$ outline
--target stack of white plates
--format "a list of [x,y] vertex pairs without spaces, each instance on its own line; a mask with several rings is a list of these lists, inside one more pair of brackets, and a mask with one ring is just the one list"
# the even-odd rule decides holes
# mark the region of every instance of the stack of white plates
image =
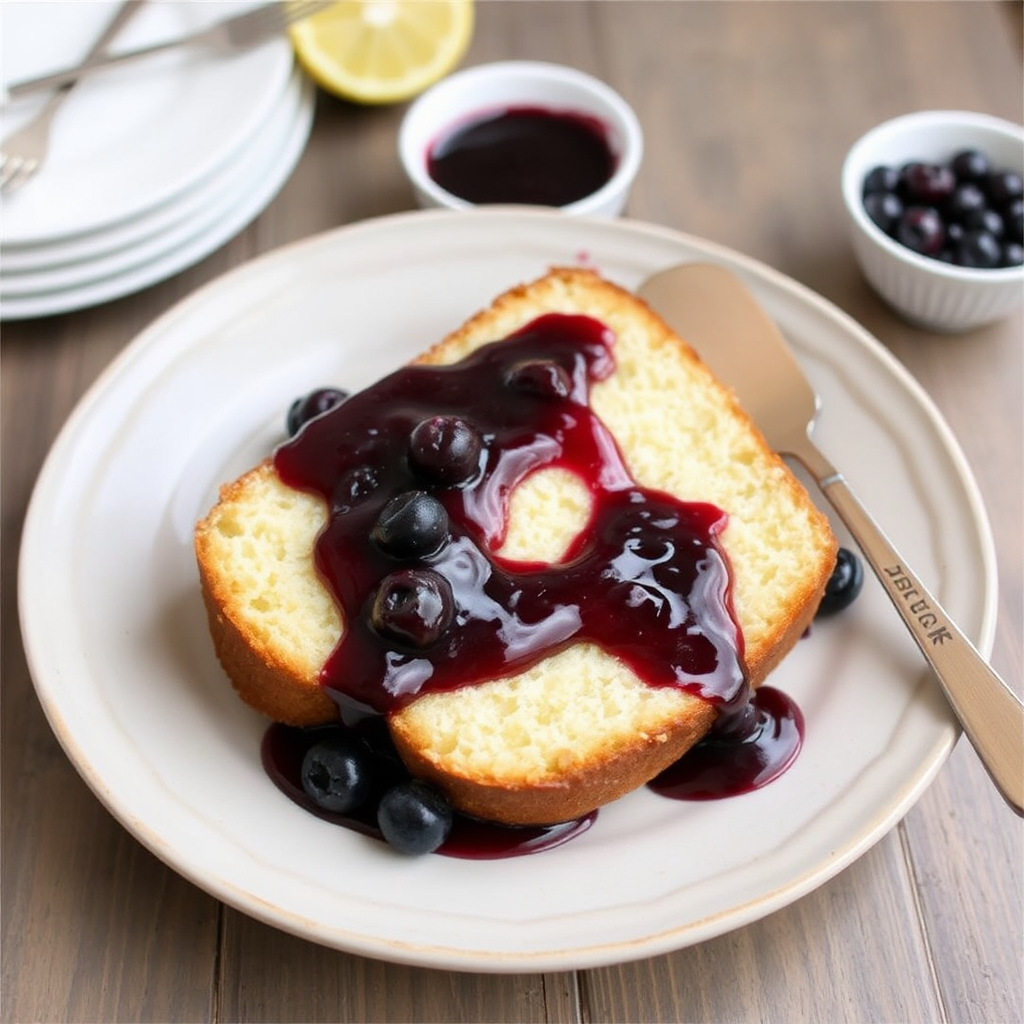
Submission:
[[[54,122],[48,158],[36,176],[19,190],[0,196],[0,317],[9,320],[45,316],[91,306],[138,291],[196,263],[235,236],[265,208],[291,174],[305,146],[312,123],[315,90],[295,64],[288,39],[280,37],[252,49],[228,54],[205,48],[187,47],[97,73],[77,84]],[[49,3],[3,1],[2,8],[2,74],[5,85],[80,61],[119,5],[95,0]],[[183,35],[255,5],[236,0],[149,0],[112,45],[112,50],[129,49]],[[7,102],[0,123],[3,136],[29,120],[45,104],[46,93]]]

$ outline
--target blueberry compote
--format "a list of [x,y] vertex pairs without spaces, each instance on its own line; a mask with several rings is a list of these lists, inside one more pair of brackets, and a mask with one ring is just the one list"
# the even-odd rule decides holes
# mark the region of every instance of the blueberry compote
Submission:
[[[394,750],[381,719],[364,719],[350,730],[341,724],[302,729],[273,724],[264,735],[261,752],[264,769],[280,790],[301,807],[322,819],[384,842],[384,836],[378,821],[379,802],[389,790],[408,781],[409,775]],[[500,859],[537,853],[559,846],[587,830],[596,818],[596,811],[580,819],[544,826],[505,827],[454,813],[451,829],[442,843],[433,852],[454,858],[479,860]],[[369,794],[354,807],[342,812],[328,810],[309,796],[304,789],[301,778],[304,755],[316,742],[339,733],[355,732],[358,742],[365,743],[369,754],[368,774]]]
[[648,785],[653,791],[670,798],[686,800],[707,800],[738,795],[763,787],[783,773],[795,760],[802,745],[804,727],[802,713],[791,699],[774,687],[762,686],[755,691],[742,713],[726,720],[678,761],[660,774]]
[[604,186],[615,172],[616,160],[609,143],[607,129],[598,119],[584,114],[533,107],[511,107],[481,116],[443,136],[429,149],[427,167],[429,176],[451,194],[476,204],[513,203],[561,207],[582,199]]
[[[343,722],[356,729],[363,718],[385,715],[425,692],[449,690],[520,672],[571,643],[592,642],[624,662],[648,685],[679,687],[719,707],[718,725],[708,742],[750,754],[755,748],[776,747],[774,716],[799,726],[798,711],[768,695],[751,702],[743,662],[742,636],[732,612],[730,567],[718,540],[727,515],[711,504],[687,502],[639,485],[631,476],[610,433],[589,406],[589,386],[613,372],[612,335],[601,323],[586,316],[549,314],[450,366],[408,366],[311,420],[275,453],[275,466],[284,483],[324,496],[330,513],[314,549],[317,568],[342,610],[346,632],[322,671],[321,683],[339,705]],[[586,484],[592,499],[589,521],[558,564],[511,563],[494,554],[506,533],[509,495],[524,478],[543,467],[565,468]],[[465,827],[454,829],[448,849],[492,848],[523,853],[521,840],[484,838]],[[748,790],[763,784],[760,768],[746,772]],[[553,841],[546,832],[535,837],[539,848]],[[568,823],[570,833],[587,823]]]

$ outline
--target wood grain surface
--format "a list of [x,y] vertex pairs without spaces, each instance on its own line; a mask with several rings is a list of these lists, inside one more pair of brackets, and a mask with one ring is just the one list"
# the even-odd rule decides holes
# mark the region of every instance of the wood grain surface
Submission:
[[[4,1022],[317,1021],[642,1021],[1017,1024],[1024,1019],[1024,830],[993,790],[965,740],[906,819],[837,878],[764,920],[689,949],[620,967],[542,975],[477,975],[395,966],[321,948],[273,929],[225,907],[171,871],[130,837],[89,791],[57,744],[34,694],[19,635],[16,583],[21,527],[36,475],[57,432],[85,390],[142,328],[194,289],[258,254],[338,225],[411,208],[413,199],[396,160],[396,133],[404,107],[360,108],[320,93],[313,136],[295,173],[266,212],[203,263],[137,295],[71,314],[2,325],[2,650],[2,948],[0,1008]],[[837,181],[844,153],[859,134],[889,116],[921,108],[963,108],[1024,121],[1021,4],[988,2],[605,2],[478,2],[475,35],[464,65],[505,58],[552,59],[597,74],[624,94],[643,121],[648,149],[627,211],[631,217],[683,230],[754,256],[821,293],[860,321],[902,361],[935,401],[968,456],[991,519],[1000,564],[998,626],[992,661],[1003,676],[1020,689],[1024,611],[1024,322],[1019,314],[970,334],[948,338],[909,327],[893,315],[869,289],[853,263]]]

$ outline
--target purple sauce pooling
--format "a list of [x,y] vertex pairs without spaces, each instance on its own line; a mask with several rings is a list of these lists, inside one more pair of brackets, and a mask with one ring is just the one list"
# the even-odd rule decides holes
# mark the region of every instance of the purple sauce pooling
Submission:
[[[380,793],[390,785],[408,777],[398,764],[387,765],[387,755],[377,755],[376,797],[345,814],[327,811],[320,807],[304,792],[301,781],[301,766],[305,751],[334,726],[300,729],[274,723],[265,732],[261,746],[261,758],[264,770],[280,791],[305,810],[323,820],[384,842],[376,817],[376,804]],[[456,813],[451,832],[436,852],[453,858],[480,860],[502,859],[533,854],[554,848],[586,832],[596,819],[599,812],[595,811],[579,819],[553,825],[512,827],[478,820]]]
[[751,792],[768,784],[789,768],[801,749],[804,731],[803,715],[791,698],[773,687],[761,686],[753,694],[745,712],[732,722],[717,723],[710,733],[682,757],[648,784],[649,788],[660,795],[674,799],[699,801],[725,798]]

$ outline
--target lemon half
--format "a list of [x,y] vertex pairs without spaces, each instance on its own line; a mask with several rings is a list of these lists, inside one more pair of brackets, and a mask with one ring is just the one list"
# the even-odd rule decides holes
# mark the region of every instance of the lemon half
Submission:
[[472,36],[474,17],[473,0],[339,0],[323,10],[290,26],[289,33],[299,63],[320,87],[344,99],[367,104],[397,103],[415,96],[452,70],[465,53]]

